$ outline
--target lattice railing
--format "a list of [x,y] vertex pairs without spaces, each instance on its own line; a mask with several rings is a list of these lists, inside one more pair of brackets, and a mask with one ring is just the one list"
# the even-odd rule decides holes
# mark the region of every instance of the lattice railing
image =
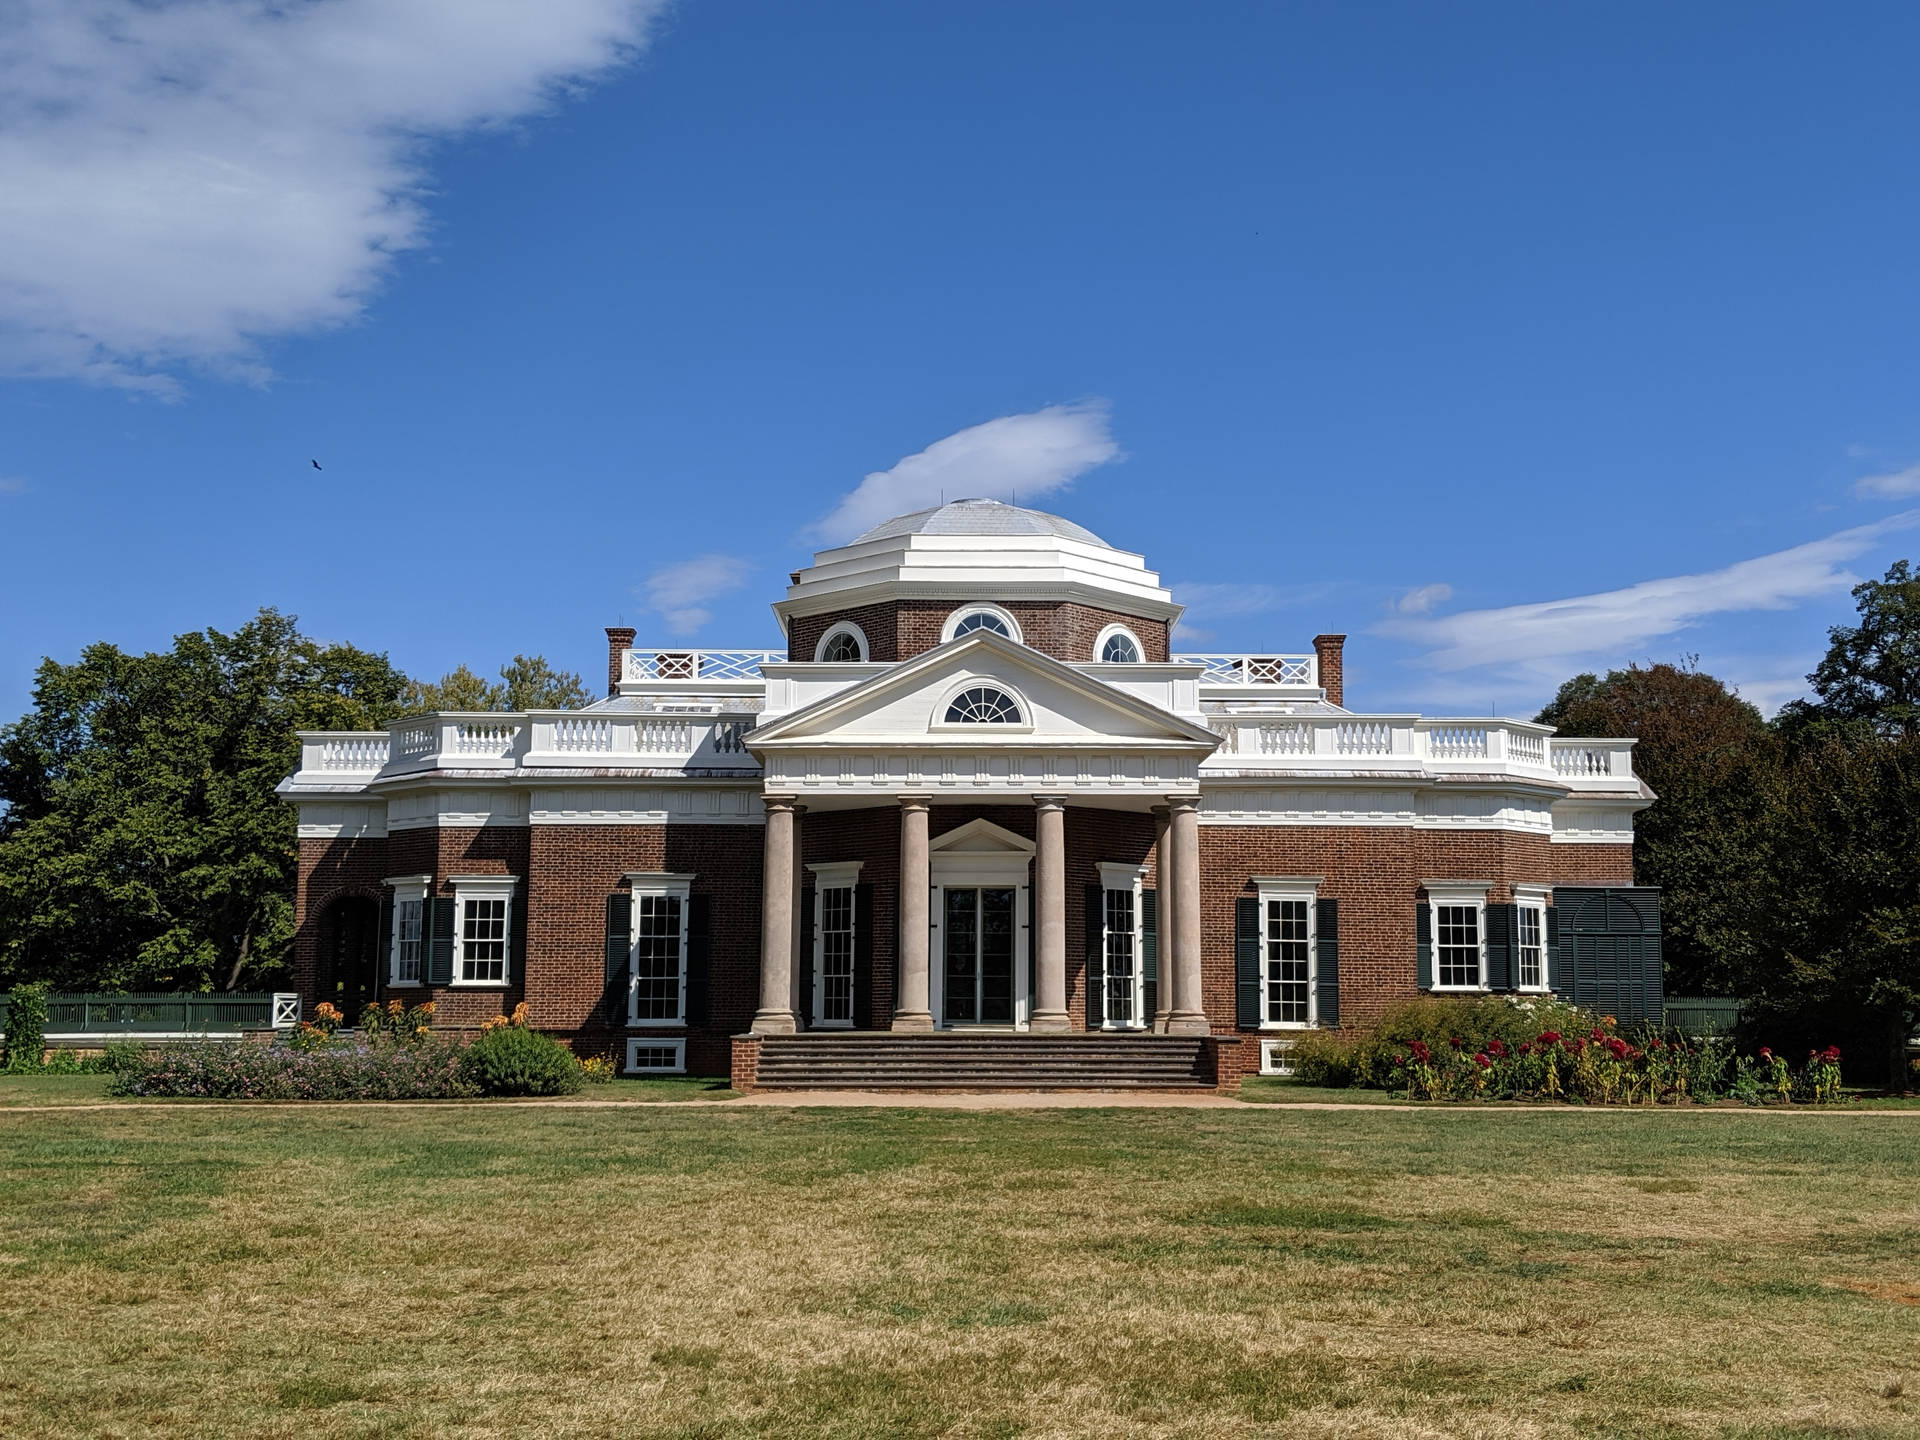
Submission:
[[786,652],[771,650],[652,650],[631,649],[626,652],[624,678],[629,681],[687,681],[748,680],[761,678],[761,667],[766,664],[784,662],[787,658]]
[[1267,655],[1236,653],[1181,653],[1170,656],[1174,663],[1203,665],[1200,684],[1229,685],[1279,685],[1297,687],[1310,687],[1316,684],[1316,657],[1312,655]]

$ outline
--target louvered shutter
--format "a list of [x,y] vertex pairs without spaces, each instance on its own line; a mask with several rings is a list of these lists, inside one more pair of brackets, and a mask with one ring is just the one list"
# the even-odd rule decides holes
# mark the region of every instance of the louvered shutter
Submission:
[[873,888],[871,884],[861,884],[854,887],[854,926],[853,1022],[856,1028],[867,1030],[874,1029],[873,988]]
[[424,914],[430,918],[430,943],[426,947],[428,955],[427,979],[431,985],[449,985],[453,981],[456,916],[456,900],[451,897],[433,897],[424,908]]
[[1490,904],[1485,907],[1487,984],[1493,991],[1511,991],[1514,986],[1514,949],[1518,923],[1517,904]]
[[1141,899],[1141,953],[1143,1008],[1142,1025],[1151,1029],[1158,1007],[1157,918],[1157,890],[1143,889]]
[[1098,1030],[1104,1025],[1104,889],[1098,885],[1088,885],[1085,892],[1086,958],[1085,977],[1086,1001],[1086,1025],[1089,1030]]
[[628,1019],[632,969],[632,897],[626,894],[611,894],[606,897],[605,907],[603,1017],[609,1025],[624,1025]]
[[505,981],[509,986],[526,978],[525,959],[527,942],[529,901],[523,887],[516,887],[516,892],[509,898],[510,918],[510,933],[504,975]]
[[689,896],[685,1012],[686,1023],[690,1025],[706,1024],[708,1017],[708,1002],[710,959],[710,897],[701,893]]
[[1563,951],[1559,906],[1555,904],[1548,907],[1546,912],[1548,981],[1550,990],[1557,996],[1571,1003],[1575,1001],[1574,967],[1570,950]]
[[818,921],[818,904],[819,890],[815,888],[802,890],[797,962],[799,985],[798,1021],[801,1029],[811,1029],[815,1023],[814,1002],[814,987],[815,977],[814,946],[815,928]]
[[1339,1024],[1339,941],[1338,900],[1323,897],[1316,902],[1315,928],[1315,952],[1317,1019],[1320,1027],[1337,1028]]
[[1434,984],[1434,964],[1432,934],[1432,906],[1424,902],[1416,905],[1417,977],[1418,989],[1431,990]]
[[375,968],[375,997],[379,996],[386,987],[392,975],[392,959],[395,941],[394,929],[396,908],[392,891],[389,887],[383,895],[380,904],[380,915],[378,935],[379,952]]
[[1235,898],[1235,939],[1236,1021],[1241,1028],[1259,1028],[1263,1018],[1262,983],[1261,903],[1258,897],[1241,896]]

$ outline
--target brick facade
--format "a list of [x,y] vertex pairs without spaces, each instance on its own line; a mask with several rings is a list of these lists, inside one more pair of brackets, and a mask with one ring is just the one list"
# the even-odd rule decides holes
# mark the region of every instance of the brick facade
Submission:
[[[965,602],[922,600],[900,600],[811,616],[795,617],[791,624],[789,659],[811,663],[820,640],[833,625],[847,620],[859,626],[867,637],[871,662],[893,662],[907,659],[938,646],[946,619]],[[1102,629],[1111,624],[1126,625],[1140,640],[1146,662],[1165,662],[1169,655],[1169,628],[1167,622],[1072,602],[996,601],[1017,619],[1025,645],[1063,661],[1077,663],[1095,660],[1094,645]]]

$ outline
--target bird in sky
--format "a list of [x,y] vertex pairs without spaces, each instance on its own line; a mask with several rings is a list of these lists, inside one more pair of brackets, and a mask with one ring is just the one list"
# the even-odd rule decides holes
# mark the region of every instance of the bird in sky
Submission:
[[319,466],[317,460],[309,460],[315,470],[320,470],[324,467]]

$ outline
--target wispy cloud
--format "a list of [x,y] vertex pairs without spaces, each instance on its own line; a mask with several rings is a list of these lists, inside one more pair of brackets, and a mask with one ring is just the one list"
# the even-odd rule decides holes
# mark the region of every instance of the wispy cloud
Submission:
[[888,519],[961,498],[1036,499],[1065,488],[1086,472],[1122,456],[1110,432],[1108,407],[1100,401],[1075,404],[1049,406],[1034,412],[1001,417],[957,432],[900,461],[887,470],[871,473],[828,514],[807,530],[811,538],[840,544]]
[[1404,615],[1426,615],[1451,598],[1453,594],[1452,586],[1444,583],[1434,583],[1410,590],[1392,602],[1395,611]]
[[268,375],[258,342],[353,321],[401,252],[426,243],[427,147],[436,141],[534,114],[633,56],[665,0],[343,0],[289,6],[282,0],[16,0],[0,8],[0,374],[75,378],[171,397],[182,389],[175,371],[190,367],[257,381]]
[[1600,655],[1624,658],[1638,645],[1683,631],[1709,617],[1728,613],[1787,609],[1802,601],[1849,588],[1859,579],[1844,567],[1887,534],[1920,526],[1920,508],[1815,541],[1704,573],[1652,580],[1601,594],[1441,616],[1400,616],[1384,621],[1378,630],[1426,648],[1423,664],[1444,672],[1497,666],[1514,673],[1566,672],[1577,657]]
[[1855,495],[1865,498],[1902,498],[1920,495],[1920,463],[1897,471],[1870,475],[1857,480],[1852,488]]
[[12,495],[26,493],[30,488],[24,478],[9,476],[0,476],[0,495]]
[[692,635],[713,618],[709,604],[720,596],[743,587],[754,567],[742,558],[720,554],[709,554],[658,569],[643,582],[642,593],[648,608],[661,615],[670,633],[680,637]]

